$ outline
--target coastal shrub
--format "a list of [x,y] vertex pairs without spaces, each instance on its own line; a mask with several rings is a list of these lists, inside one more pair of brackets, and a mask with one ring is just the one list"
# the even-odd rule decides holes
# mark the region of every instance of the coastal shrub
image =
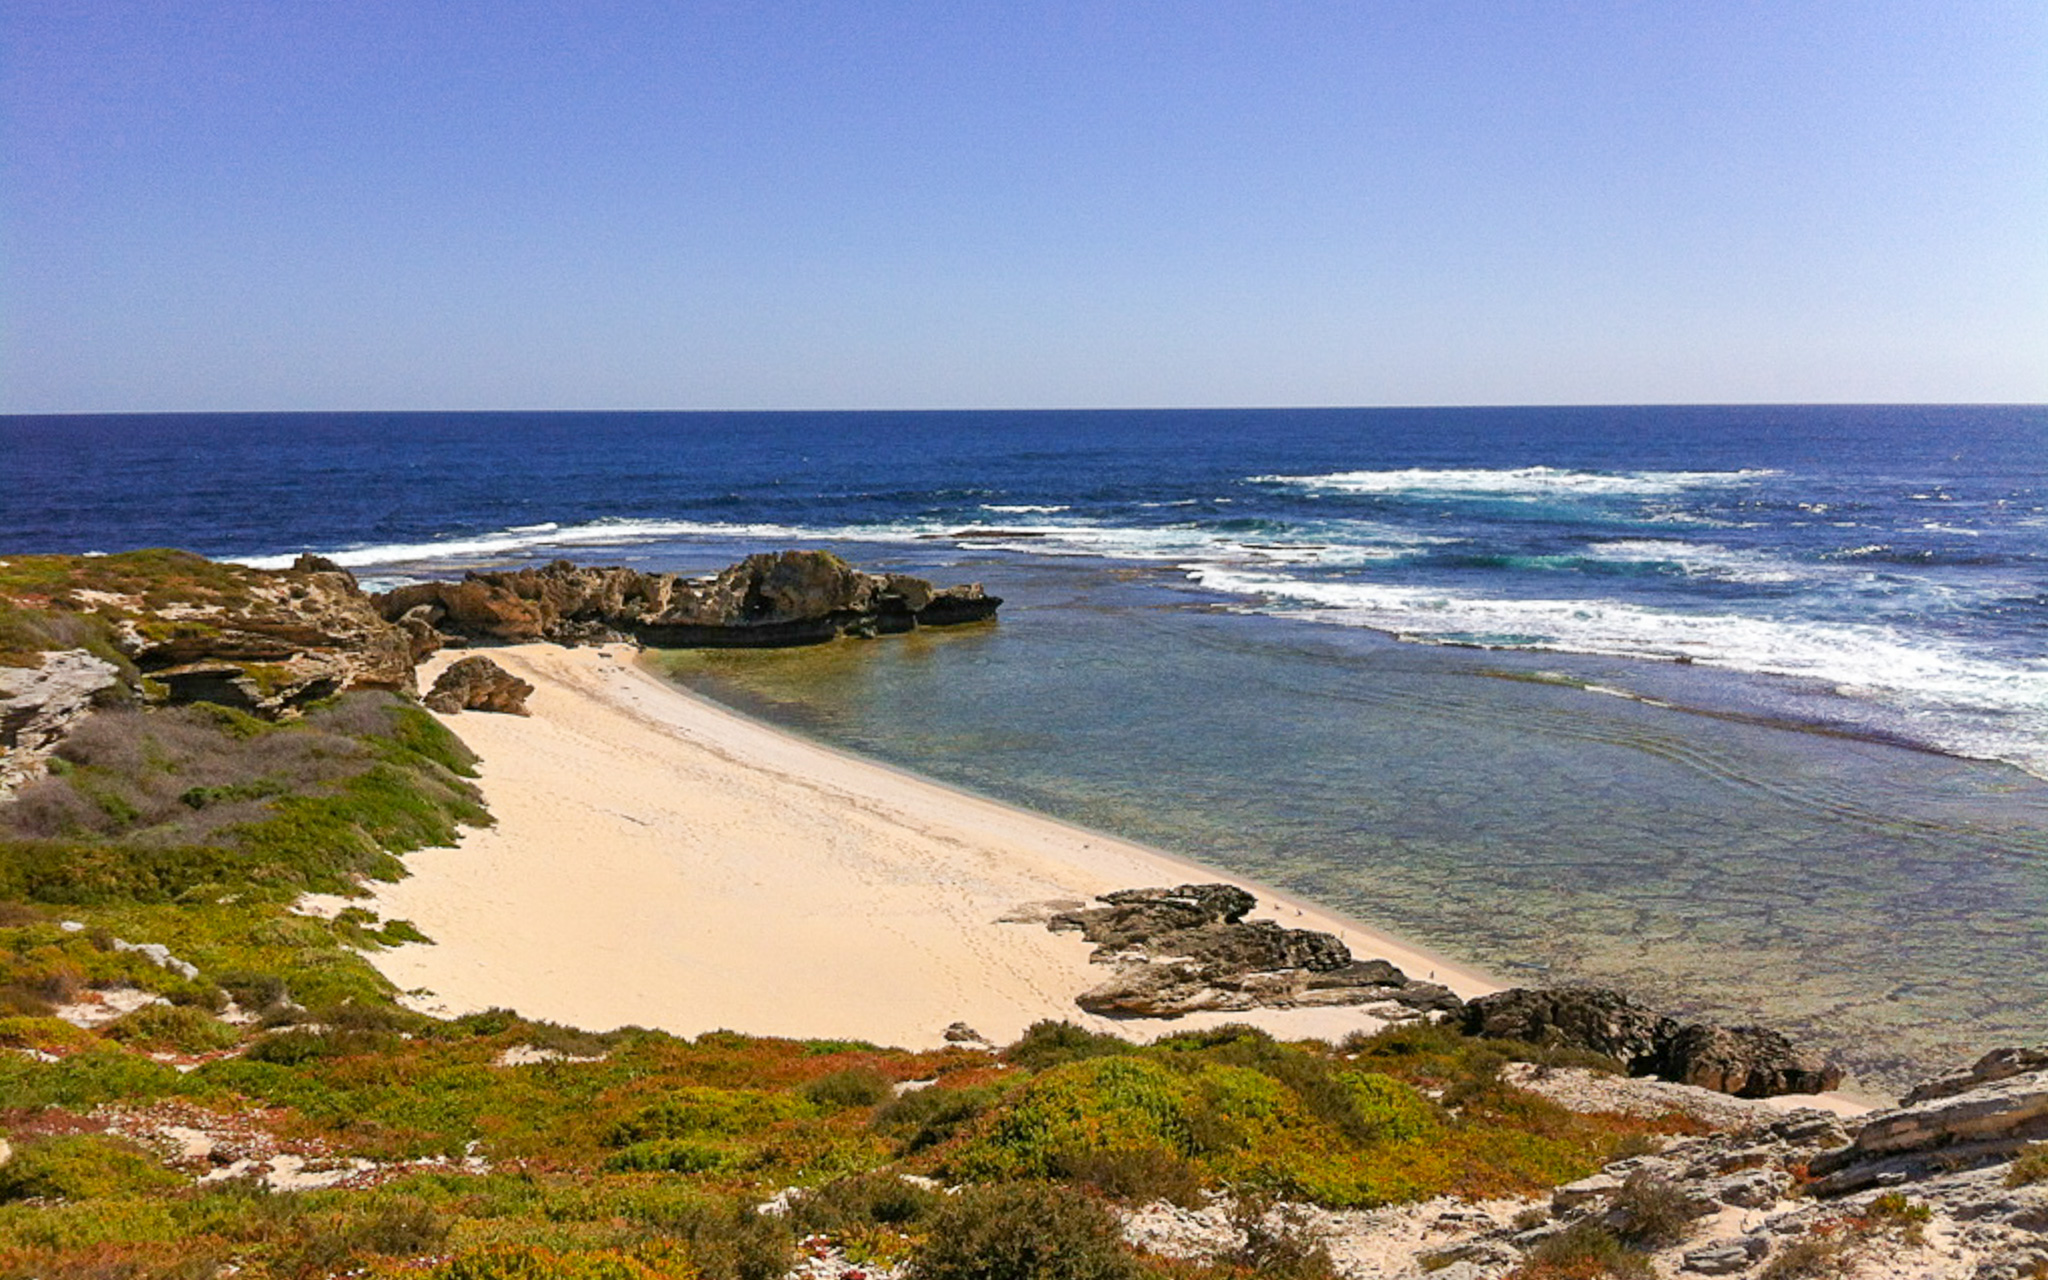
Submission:
[[705,1280],[781,1280],[796,1257],[790,1225],[783,1218],[760,1213],[752,1206],[736,1200],[703,1199],[681,1202],[658,1222],[661,1230],[683,1242],[688,1261]]
[[102,1035],[139,1048],[201,1053],[228,1048],[239,1042],[242,1031],[198,1008],[184,1005],[154,1004],[139,1009],[102,1028]]
[[1092,1058],[1132,1054],[1138,1051],[1133,1044],[1116,1036],[1088,1031],[1071,1023],[1055,1020],[1042,1020],[1031,1025],[1016,1042],[1000,1051],[1002,1059],[1013,1065],[1038,1072],[1061,1064]]
[[997,1183],[969,1187],[943,1203],[930,1220],[924,1242],[914,1251],[904,1272],[908,1280],[1136,1280],[1142,1274],[1134,1258],[1124,1249],[1118,1220],[1103,1205],[1081,1192],[1063,1186],[1028,1183]]
[[1527,1252],[1523,1264],[1510,1274],[1510,1280],[1597,1280],[1604,1276],[1616,1280],[1651,1280],[1656,1275],[1646,1256],[1629,1248],[1611,1230],[1591,1220],[1582,1220],[1540,1241]]
[[23,1141],[10,1160],[0,1166],[0,1202],[37,1198],[88,1200],[182,1185],[184,1180],[149,1157],[142,1149],[127,1141],[97,1134],[72,1134]]
[[791,1206],[791,1221],[800,1234],[820,1233],[837,1234],[872,1225],[900,1227],[923,1222],[945,1199],[939,1193],[887,1171],[872,1171],[841,1178],[795,1197]]
[[2015,1188],[2048,1181],[2048,1143],[2035,1143],[2022,1150],[2009,1167],[2005,1182],[2006,1186]]
[[878,1109],[871,1122],[874,1128],[897,1139],[900,1153],[907,1155],[949,1141],[991,1108],[1001,1096],[1001,1089],[985,1085],[955,1088],[935,1086],[903,1093]]
[[457,775],[473,769],[473,757],[431,717],[385,693],[349,693],[297,723],[275,724],[207,703],[150,711],[131,708],[99,711],[83,720],[58,749],[65,771],[25,788],[16,802],[0,809],[0,893],[50,902],[168,901],[200,885],[253,883],[283,888],[346,891],[354,874],[394,877],[400,869],[387,853],[452,842],[458,824],[487,821],[473,787]]
[[1188,1208],[1199,1207],[1204,1178],[1199,1166],[1177,1153],[1155,1145],[1104,1150],[1074,1150],[1057,1153],[1049,1163],[1052,1177],[1093,1191],[1109,1199],[1130,1205],[1166,1201]]
[[566,1252],[534,1245],[492,1245],[464,1252],[424,1272],[413,1270],[393,1274],[428,1277],[432,1280],[696,1280],[700,1272],[681,1259],[649,1261],[631,1251],[607,1249]]
[[56,1018],[31,1015],[0,1016],[0,1048],[42,1051],[70,1052],[91,1044],[94,1039],[92,1033]]
[[35,1108],[54,1106],[86,1109],[104,1102],[137,1102],[177,1092],[183,1078],[174,1068],[98,1041],[51,1064],[15,1054],[0,1054],[0,1096],[10,1107]]
[[656,1139],[677,1138],[706,1134],[727,1135],[755,1132],[780,1121],[799,1118],[808,1112],[803,1099],[792,1095],[756,1089],[722,1089],[705,1086],[683,1086],[670,1091],[656,1101],[611,1124],[603,1139],[606,1146],[620,1147]]
[[994,1114],[982,1134],[949,1163],[959,1174],[976,1180],[1056,1176],[1060,1161],[1084,1152],[1154,1147],[1186,1155],[1192,1143],[1187,1117],[1193,1092],[1182,1077],[1156,1063],[1125,1055],[1072,1062],[1040,1073],[1015,1092]]
[[602,1167],[606,1172],[696,1174],[731,1169],[743,1163],[743,1156],[729,1147],[708,1143],[683,1140],[637,1142],[620,1150],[605,1159]]
[[390,1051],[399,1043],[397,1035],[371,1030],[294,1027],[264,1035],[252,1043],[243,1055],[247,1061],[285,1066],[297,1066],[319,1059]]
[[1640,1248],[1653,1249],[1676,1244],[1688,1234],[1693,1217],[1686,1191],[1669,1178],[1647,1171],[1638,1171],[1629,1175],[1612,1199],[1611,1208],[1619,1222],[1617,1233],[1624,1242]]
[[1302,1206],[1278,1203],[1269,1196],[1241,1190],[1231,1206],[1229,1223],[1241,1242],[1221,1255],[1218,1260],[1267,1280],[1336,1280],[1338,1273],[1323,1232],[1317,1229]]
[[278,1270],[289,1275],[334,1275],[367,1257],[410,1258],[436,1250],[449,1235],[449,1226],[433,1208],[417,1197],[398,1196],[345,1202],[337,1213],[299,1214],[294,1224],[299,1229],[283,1253]]
[[811,1101],[828,1110],[836,1110],[877,1105],[894,1097],[893,1084],[887,1076],[871,1067],[849,1069],[823,1076],[805,1086],[804,1093]]
[[1759,1280],[1833,1280],[1843,1274],[1850,1260],[1850,1242],[1841,1232],[1828,1229],[1825,1224],[1779,1248],[1759,1274]]

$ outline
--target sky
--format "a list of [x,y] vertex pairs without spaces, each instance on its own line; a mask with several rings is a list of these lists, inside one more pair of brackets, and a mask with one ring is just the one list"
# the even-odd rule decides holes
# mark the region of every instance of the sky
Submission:
[[2048,401],[2048,7],[2037,0],[1656,0],[1356,0],[983,3],[433,0],[250,3],[8,0],[0,9],[0,412],[560,408],[718,409]]

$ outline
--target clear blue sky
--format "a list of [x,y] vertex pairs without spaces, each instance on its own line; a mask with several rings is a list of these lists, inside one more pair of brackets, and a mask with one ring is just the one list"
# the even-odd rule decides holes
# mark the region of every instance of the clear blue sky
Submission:
[[555,407],[720,408],[2048,400],[2048,4],[1983,2],[1356,0],[1352,3],[726,3],[6,0],[0,17],[0,411]]

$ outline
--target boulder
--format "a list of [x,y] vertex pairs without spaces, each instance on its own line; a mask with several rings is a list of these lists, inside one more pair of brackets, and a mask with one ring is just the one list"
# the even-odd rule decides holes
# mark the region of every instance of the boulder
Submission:
[[458,660],[442,672],[423,701],[429,709],[446,714],[475,710],[527,716],[526,700],[534,691],[534,686],[506,671],[489,657],[474,655]]
[[1539,1045],[1586,1050],[1616,1059],[1632,1075],[1649,1075],[1745,1098],[1824,1092],[1841,1083],[1842,1071],[1815,1054],[1796,1049],[1784,1035],[1761,1027],[1724,1028],[1708,1024],[1687,1024],[1639,1005],[1618,992],[1602,988],[1569,987],[1550,989],[1519,988],[1479,998],[1464,1006],[1464,1028],[1468,1034],[1523,1040]]
[[1654,1069],[1661,1078],[1740,1097],[1755,1098],[1826,1092],[1840,1084],[1843,1072],[1815,1053],[1796,1049],[1785,1035],[1762,1027],[1725,1028],[1702,1024],[1682,1025],[1664,1044]]
[[1664,1046],[1678,1030],[1676,1021],[1637,1004],[1618,992],[1601,988],[1569,987],[1550,989],[1516,988],[1475,999],[1464,1006],[1463,1027],[1468,1035],[1519,1040],[1543,1046],[1585,1050],[1617,1059],[1633,1074],[1646,1074],[1655,1068]]
[[1184,885],[1169,889],[1123,890],[1100,896],[1109,906],[1063,912],[1052,917],[1048,926],[1055,931],[1075,930],[1107,952],[1140,945],[1173,933],[1215,923],[1238,923],[1257,903],[1252,894],[1234,886],[1215,884],[1211,885]]

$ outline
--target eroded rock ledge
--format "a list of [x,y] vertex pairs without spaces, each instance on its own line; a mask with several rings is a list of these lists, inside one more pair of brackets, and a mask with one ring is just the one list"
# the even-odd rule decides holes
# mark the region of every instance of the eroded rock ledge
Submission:
[[1194,1012],[1342,1005],[1397,1005],[1417,1012],[1454,1011],[1461,1002],[1445,986],[1412,980],[1384,960],[1356,961],[1342,941],[1330,934],[1244,919],[1257,903],[1250,893],[1231,885],[1209,884],[1119,891],[1101,897],[1102,907],[1052,911],[1038,914],[1053,931],[1077,931],[1096,945],[1091,962],[1114,967],[1114,975],[1076,998],[1084,1011],[1115,1018],[1171,1018]]

